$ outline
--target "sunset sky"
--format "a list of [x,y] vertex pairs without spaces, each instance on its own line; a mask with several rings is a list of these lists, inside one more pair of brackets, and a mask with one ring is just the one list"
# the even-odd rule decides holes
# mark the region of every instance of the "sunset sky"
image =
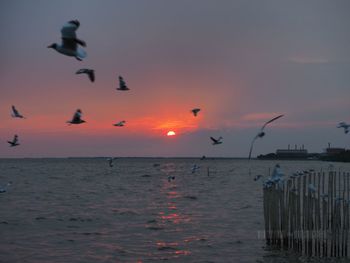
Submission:
[[[256,141],[253,156],[296,144],[305,146],[310,152],[321,152],[329,142],[335,147],[350,147],[350,135],[335,127],[341,121],[350,122],[350,1],[296,0],[290,1],[262,0],[144,0],[104,1],[80,0],[73,1],[15,0],[1,0],[0,5],[0,27],[1,31],[0,52],[0,157],[126,156],[194,156],[247,157],[251,141],[263,123],[278,114],[286,115],[266,128],[266,137]],[[55,42],[60,42],[60,30],[63,23],[76,18],[81,24],[77,32],[78,37],[86,41],[87,58],[81,62],[45,47]],[[68,126],[66,122],[79,107],[82,111],[85,124]],[[92,84],[85,75],[74,75],[79,68],[95,69],[96,81]],[[122,75],[131,91],[116,91],[118,75]],[[11,105],[15,105],[27,119],[15,119],[11,117]],[[6,141],[11,139],[18,133],[21,146],[10,148]],[[221,145],[211,146],[210,136],[224,138]],[[111,124],[126,119],[126,127],[115,127]],[[189,110],[197,107],[203,109],[195,118]],[[165,136],[169,131],[174,131],[176,136]]]

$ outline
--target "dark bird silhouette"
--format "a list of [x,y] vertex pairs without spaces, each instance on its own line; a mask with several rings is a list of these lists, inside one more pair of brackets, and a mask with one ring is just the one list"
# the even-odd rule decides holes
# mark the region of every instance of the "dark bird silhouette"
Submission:
[[121,121],[115,124],[113,124],[114,126],[121,127],[125,126],[126,121],[124,120]]
[[119,88],[118,86],[117,90],[125,91],[129,90],[129,89],[126,84],[126,83],[123,78],[124,77],[119,76],[118,79],[119,77]]
[[94,70],[90,69],[82,68],[83,69],[79,69],[76,73],[77,74],[87,74],[91,82],[94,82],[95,80],[95,75]]
[[74,124],[78,124],[85,123],[86,121],[81,119],[82,115],[82,111],[79,109],[77,109],[77,110],[73,116],[72,120],[66,122],[70,124],[68,125]]
[[10,145],[10,147],[14,147],[20,145],[18,141],[18,135],[16,135],[18,134],[14,135],[14,137],[12,141],[7,141]]
[[113,161],[118,158],[114,157],[110,157],[112,158],[107,158],[107,160],[109,164],[110,167],[113,167],[114,166]]
[[197,108],[192,109],[191,111],[195,117],[196,117],[201,109]]
[[80,22],[77,20],[72,20],[64,24],[61,30],[61,40],[62,40],[61,44],[54,43],[48,46],[48,48],[52,48],[56,50],[58,52],[65,55],[74,57],[78,60],[80,61],[85,58],[87,54],[86,55],[86,51],[79,47],[79,45],[86,47],[86,45],[85,41],[78,39],[76,35],[76,32],[80,25]]
[[14,105],[12,105],[12,112],[11,116],[15,118],[26,118],[24,116],[20,114],[18,110],[16,109]]
[[345,134],[349,133],[349,131],[350,125],[344,122],[340,122],[337,127],[338,128],[344,128],[344,132]]
[[211,141],[212,139],[212,144],[215,145],[222,144],[222,141],[220,140],[224,139],[220,136],[218,139],[213,138],[215,137],[210,137]]
[[261,138],[265,136],[264,128],[270,123],[284,116],[285,115],[280,115],[266,122],[261,128],[259,132],[253,139],[251,143],[250,151],[249,152],[249,157],[247,158],[251,159],[251,155],[253,148],[254,143],[256,139]]

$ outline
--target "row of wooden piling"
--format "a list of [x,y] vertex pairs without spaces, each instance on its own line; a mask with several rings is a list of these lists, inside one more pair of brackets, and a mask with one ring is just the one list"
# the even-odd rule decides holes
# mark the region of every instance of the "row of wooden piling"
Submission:
[[331,171],[329,172],[311,172],[282,181],[276,182],[264,187],[263,194],[264,202],[265,236],[267,244],[280,248],[293,250],[298,253],[309,256],[326,257],[347,257],[349,246],[349,203],[350,198],[349,193],[349,184],[350,174],[348,173]]

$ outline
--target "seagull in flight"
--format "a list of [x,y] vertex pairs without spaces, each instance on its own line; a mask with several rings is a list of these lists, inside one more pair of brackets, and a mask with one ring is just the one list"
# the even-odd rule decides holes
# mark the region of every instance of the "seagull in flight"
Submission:
[[215,145],[222,144],[222,141],[220,140],[224,139],[220,136],[218,139],[213,138],[215,137],[210,137],[210,138],[212,141],[212,145]]
[[7,141],[10,145],[10,147],[14,147],[20,145],[18,142],[18,135],[16,135],[18,134],[14,135],[14,137],[12,141]]
[[86,53],[79,45],[85,47],[86,47],[86,45],[85,41],[78,39],[76,35],[76,32],[80,25],[80,22],[77,20],[72,20],[64,24],[61,30],[61,40],[62,40],[61,44],[55,43],[52,44],[48,46],[48,48],[52,48],[58,52],[65,55],[74,57],[78,60],[81,61],[85,58],[87,54]]
[[73,116],[72,120],[66,122],[70,124],[68,125],[75,124],[79,124],[87,122],[81,119],[82,115],[82,111],[79,109],[78,108]]
[[12,112],[11,116],[14,118],[26,118],[24,116],[20,114],[18,110],[16,109],[14,105],[12,105]]
[[337,127],[338,128],[344,128],[344,132],[345,134],[349,133],[350,127],[350,125],[344,122],[340,122]]
[[81,68],[83,69],[79,69],[76,73],[77,74],[87,74],[91,82],[94,82],[95,80],[95,76],[94,71],[93,69]]
[[201,109],[199,108],[195,108],[191,110],[191,111],[195,117],[196,117],[198,113]]
[[125,91],[129,90],[129,89],[126,84],[126,83],[123,78],[122,76],[117,77],[119,78],[119,88],[116,89],[118,90]]
[[114,160],[118,158],[114,157],[109,157],[111,158],[107,158],[107,160],[109,164],[110,167],[113,167],[114,166],[113,163]]
[[113,124],[114,126],[121,127],[125,126],[126,121],[124,120],[122,121],[121,121],[115,124]]
[[251,143],[250,151],[249,152],[249,157],[247,158],[251,159],[251,155],[253,148],[254,143],[256,139],[261,138],[265,136],[264,128],[270,123],[284,116],[285,115],[280,115],[268,121],[263,125],[258,133],[253,139]]

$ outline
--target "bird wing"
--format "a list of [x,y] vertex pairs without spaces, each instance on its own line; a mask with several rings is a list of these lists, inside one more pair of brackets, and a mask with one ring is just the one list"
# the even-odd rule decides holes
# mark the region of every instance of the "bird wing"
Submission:
[[83,46],[86,46],[86,43],[84,41],[80,40],[76,37],[76,31],[79,27],[80,26],[80,22],[77,20],[72,20],[64,24],[61,30],[61,35],[63,48],[68,49],[75,50],[77,49],[77,45],[79,44]]
[[209,138],[215,143],[219,142],[218,141],[218,140],[212,137]]
[[267,124],[268,124],[284,116],[285,115],[280,115],[268,121],[262,126],[261,130],[263,130]]
[[95,77],[94,70],[90,70],[88,73],[89,78],[91,82],[94,82],[95,81]]
[[19,114],[16,108],[14,108],[16,107],[12,105],[12,110],[14,115],[19,115]]
[[87,70],[89,69],[81,68],[83,69],[78,69],[80,70],[76,71],[76,74],[80,74],[87,73]]
[[15,144],[17,144],[18,140],[18,136],[16,135],[15,135],[12,143]]
[[80,22],[77,20],[72,20],[64,24],[61,30],[61,37],[65,39],[76,39],[76,31],[79,27],[80,26]]

